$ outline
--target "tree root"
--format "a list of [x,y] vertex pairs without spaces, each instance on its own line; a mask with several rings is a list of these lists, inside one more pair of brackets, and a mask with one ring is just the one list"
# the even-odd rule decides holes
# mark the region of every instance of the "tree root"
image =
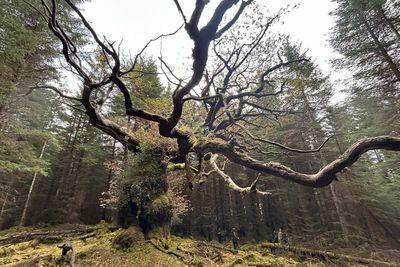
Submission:
[[152,240],[151,239],[147,241],[150,243],[158,250],[169,255],[172,255],[177,257],[178,259],[183,261],[184,263],[186,258],[184,255],[183,255],[175,251],[168,249],[166,249],[161,246]]
[[[156,242],[153,240],[148,240],[149,244],[150,243],[158,250],[169,255],[172,255],[176,257],[183,263],[189,266],[204,266],[204,262],[195,257],[196,255],[194,252],[188,251],[181,248],[177,248],[178,251],[175,251],[170,249],[166,249],[161,246]],[[182,253],[178,252],[179,251],[183,252]]]
[[[276,250],[280,250],[292,252],[298,255],[315,257],[325,261],[330,260],[338,260],[356,263],[367,264],[372,264],[375,266],[395,266],[394,263],[385,262],[377,260],[359,257],[350,256],[341,254],[336,254],[336,253],[310,249],[278,244],[272,243],[264,243],[258,246],[258,247],[262,249],[270,249],[272,252]],[[260,265],[254,265],[257,266],[262,266]]]

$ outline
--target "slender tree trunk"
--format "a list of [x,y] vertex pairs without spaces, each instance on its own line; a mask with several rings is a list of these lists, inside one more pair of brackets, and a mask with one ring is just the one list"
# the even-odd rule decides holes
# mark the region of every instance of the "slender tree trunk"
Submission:
[[220,215],[219,213],[220,223],[222,225],[220,225],[223,229],[227,229],[225,212],[224,198],[225,194],[224,189],[224,184],[222,180],[220,179],[218,179],[218,193],[219,197],[218,198],[219,209]]
[[[332,184],[329,184],[329,189],[331,193],[333,202],[338,216],[339,222],[344,240],[346,245],[349,246],[350,244],[348,227],[346,226],[348,225],[344,214],[344,210],[342,208],[340,201],[337,196],[335,189],[334,183],[330,183]],[[325,165],[327,161],[321,151],[320,154],[321,160]],[[339,150],[340,150],[339,144],[338,146]],[[338,143],[337,139],[336,142]]]
[[384,10],[383,9],[379,9],[379,12],[380,14],[388,25],[393,32],[396,36],[399,41],[400,41],[400,35],[399,31],[398,31],[393,23],[386,15]]
[[4,199],[0,213],[0,229],[2,229],[4,220],[4,215],[5,207],[6,207],[9,195],[9,190],[7,190],[5,194]]
[[[79,115],[78,121],[75,128],[74,132],[69,139],[68,142],[70,146],[69,152],[67,155],[66,166],[68,163],[68,168],[65,170],[61,172],[61,176],[57,183],[57,189],[55,195],[55,199],[57,199],[60,195],[63,188],[66,177],[70,176],[72,174],[74,165],[75,153],[75,145],[77,141],[79,133],[81,129],[82,117],[82,115]],[[73,127],[74,125],[75,127],[75,121],[74,123]]]
[[[318,214],[320,221],[321,226],[325,228],[326,224],[323,213],[325,210],[322,206],[321,200],[317,189],[313,188],[312,190],[315,204],[318,210]],[[306,170],[311,172],[313,169],[313,167],[310,160],[308,163],[308,168],[310,169]],[[304,139],[303,142],[306,143]],[[303,139],[305,138],[301,138]]]
[[363,21],[363,22],[369,34],[373,40],[379,51],[381,55],[386,62],[389,66],[393,73],[396,77],[399,82],[400,80],[400,71],[398,67],[394,61],[392,59],[384,46],[379,40],[377,36],[368,22],[364,16]]
[[[30,202],[32,195],[33,189],[35,185],[38,173],[37,171],[36,171],[33,176],[32,180],[28,194],[27,198],[25,202],[21,217],[19,225],[19,227],[21,227],[25,225],[26,216],[27,212]],[[39,159],[42,159],[47,143],[47,141],[46,140],[43,144],[40,154]]]
[[347,227],[347,223],[346,219],[344,215],[344,212],[341,207],[339,199],[337,197],[335,190],[334,184],[332,182],[329,186],[330,191],[332,195],[332,197],[335,207],[337,214],[338,214],[339,222],[342,232],[343,236],[343,240],[344,240],[347,246],[351,245],[350,244],[349,237],[349,232]]
[[[110,166],[107,179],[107,186],[106,191],[107,193],[110,189],[113,175],[113,166]],[[113,138],[111,160],[111,164],[114,164],[115,160],[115,152],[116,140],[114,139]],[[102,220],[107,221],[107,219],[111,222],[112,220],[113,222],[112,216],[109,216],[109,218],[107,218],[107,210],[103,206],[102,211],[102,217],[101,215]]]

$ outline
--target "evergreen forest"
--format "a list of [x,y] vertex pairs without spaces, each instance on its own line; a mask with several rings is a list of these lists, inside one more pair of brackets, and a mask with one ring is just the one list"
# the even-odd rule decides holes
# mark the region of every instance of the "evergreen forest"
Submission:
[[[329,15],[334,22],[326,41],[336,54],[329,63],[330,73],[320,67],[316,58],[302,42],[276,30],[297,7],[291,5],[272,11],[267,0],[168,0],[180,22],[172,32],[153,33],[138,51],[124,51],[122,38],[115,40],[101,34],[101,30],[85,16],[84,5],[97,0],[0,0],[0,266],[323,266],[400,266],[400,201],[400,0],[329,0],[336,6]],[[180,62],[169,61],[162,41],[184,38],[192,44]],[[343,79],[332,79],[331,73],[345,73]],[[154,56],[149,49],[158,45],[160,52]],[[132,1],[135,8],[140,9],[143,1]],[[111,17],[103,19],[117,29]],[[339,92],[345,97],[336,101]],[[119,5],[118,1],[108,1],[112,5]]]

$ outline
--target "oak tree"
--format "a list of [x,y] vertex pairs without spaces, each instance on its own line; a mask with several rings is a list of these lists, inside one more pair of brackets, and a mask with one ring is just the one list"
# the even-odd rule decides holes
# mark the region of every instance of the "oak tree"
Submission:
[[[152,72],[153,75],[165,75],[175,87],[169,96],[170,102],[161,101],[156,105],[139,106],[136,98],[141,85],[130,82],[148,73],[140,68],[141,55],[153,39],[131,61],[123,57],[117,44],[99,36],[76,4],[69,0],[62,1],[69,5],[88,32],[94,43],[103,53],[107,68],[101,68],[91,62],[91,57],[86,53],[84,47],[75,43],[65,29],[69,26],[59,20],[59,9],[57,0],[42,1],[40,6],[30,4],[47,22],[49,28],[61,44],[60,51],[73,72],[81,82],[81,90],[78,97],[53,86],[42,84],[34,85],[34,89],[45,88],[55,91],[75,108],[86,114],[91,124],[119,142],[128,150],[138,154],[145,152],[145,157],[152,157],[156,167],[157,177],[165,181],[166,170],[184,169],[196,175],[206,175],[209,170],[216,172],[229,184],[231,189],[245,193],[269,194],[256,188],[259,176],[246,187],[239,187],[232,178],[226,174],[218,159],[224,159],[255,171],[285,179],[308,187],[322,187],[331,184],[339,173],[356,162],[361,155],[372,149],[400,150],[400,137],[388,135],[361,139],[315,173],[304,173],[275,162],[265,162],[257,158],[260,142],[293,153],[316,153],[330,140],[329,136],[313,149],[302,149],[308,145],[292,147],[263,137],[261,131],[252,131],[261,118],[278,118],[292,111],[287,107],[279,106],[277,99],[284,96],[291,78],[285,75],[286,69],[310,61],[301,54],[294,55],[283,53],[279,41],[273,40],[269,34],[270,27],[278,20],[284,10],[272,16],[265,16],[258,8],[256,0],[220,0],[207,20],[204,13],[209,1],[196,0],[191,13],[185,12],[178,0],[173,1],[183,21],[183,29],[193,44],[190,67],[190,77],[182,78],[171,69],[161,57],[162,73]],[[154,201],[141,214],[151,221],[152,212],[165,202],[163,196],[166,190],[165,182],[157,180],[158,186],[150,186],[151,192],[143,196],[142,201],[147,202],[150,194]],[[116,120],[109,110],[112,97],[122,97],[124,113]],[[148,151],[149,135],[158,140],[153,145],[154,150]],[[184,118],[190,106],[192,121]],[[200,125],[195,125],[193,121],[201,121]],[[170,214],[164,214],[167,220]],[[129,122],[122,122],[123,117]]]

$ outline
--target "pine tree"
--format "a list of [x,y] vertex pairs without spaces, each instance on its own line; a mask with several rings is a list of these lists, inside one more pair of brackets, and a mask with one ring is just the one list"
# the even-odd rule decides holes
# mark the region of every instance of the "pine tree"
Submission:
[[383,95],[391,94],[396,94],[400,82],[399,33],[400,25],[398,3],[390,3],[390,1],[378,0],[371,1],[359,0],[343,1],[345,0],[337,0],[338,8],[331,14],[335,17],[336,22],[331,35],[331,45],[344,57],[336,62],[338,67],[343,67],[347,68],[354,73],[353,77],[360,82],[358,89],[365,90],[372,89]]

